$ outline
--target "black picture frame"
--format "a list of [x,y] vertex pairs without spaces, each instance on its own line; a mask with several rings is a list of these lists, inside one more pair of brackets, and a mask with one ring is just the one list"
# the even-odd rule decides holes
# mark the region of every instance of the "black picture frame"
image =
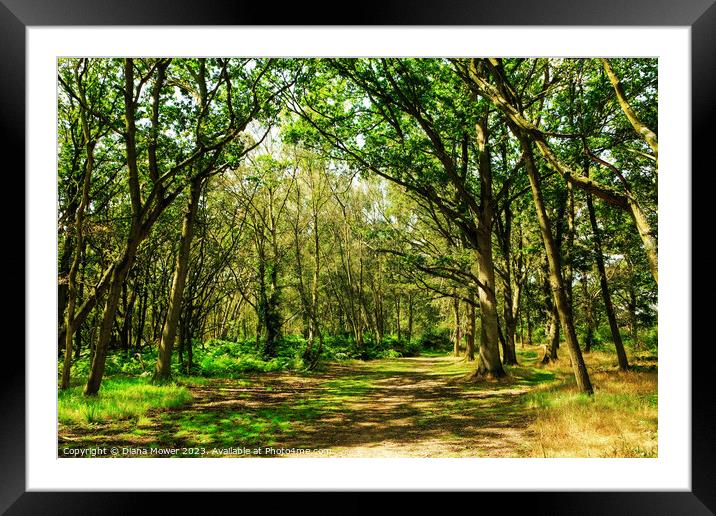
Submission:
[[[344,15],[341,9],[313,9],[299,2],[277,8],[267,3],[223,0],[203,0],[201,7],[189,0],[0,0],[0,120],[3,172],[19,181],[13,192],[24,191],[24,154],[17,149],[25,149],[25,31],[28,26],[101,25],[418,25],[691,26],[692,130],[692,170],[713,174],[713,116],[716,99],[716,7],[713,0],[542,0],[532,0],[413,2],[409,0],[367,0],[351,6]],[[716,510],[716,448],[713,437],[713,417],[716,407],[712,382],[712,342],[702,346],[692,346],[692,471],[690,492],[600,492],[480,493],[482,508],[492,501],[512,511],[523,506],[533,514],[647,514],[690,515],[713,514]],[[153,498],[161,497],[166,512],[178,507],[182,513],[205,504],[204,497],[183,493],[26,492],[25,435],[25,366],[25,352],[19,345],[11,346],[0,379],[0,510],[9,514],[123,514],[146,510]],[[33,274],[25,266],[25,257],[18,242],[11,267]],[[362,511],[369,509],[370,502],[354,501],[351,508]],[[209,496],[224,501],[230,494],[213,494]],[[7,164],[10,157],[18,159],[13,168]],[[412,500],[421,500],[424,493],[415,493]],[[291,500],[301,504],[294,493]],[[11,291],[15,302],[20,296]],[[24,241],[25,235],[14,240]]]

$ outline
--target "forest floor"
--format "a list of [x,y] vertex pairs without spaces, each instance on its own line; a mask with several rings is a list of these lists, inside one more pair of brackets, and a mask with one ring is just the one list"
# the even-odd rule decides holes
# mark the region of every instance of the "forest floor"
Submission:
[[611,363],[611,354],[593,353],[588,359],[597,391],[593,400],[576,392],[571,378],[568,358],[543,367],[537,346],[518,350],[520,365],[510,367],[507,379],[475,381],[467,379],[476,363],[449,356],[437,356],[328,363],[318,372],[286,371],[248,375],[241,379],[193,378],[178,380],[189,389],[193,401],[187,405],[150,411],[139,417],[72,425],[59,424],[59,457],[67,456],[62,448],[117,447],[119,456],[193,456],[216,457],[439,457],[656,456],[656,365],[646,357],[630,372],[617,372]]

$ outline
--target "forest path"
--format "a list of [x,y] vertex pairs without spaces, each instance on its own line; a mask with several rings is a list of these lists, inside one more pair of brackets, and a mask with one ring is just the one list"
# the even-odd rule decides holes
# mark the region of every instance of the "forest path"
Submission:
[[223,455],[252,455],[294,457],[318,456],[331,457],[521,457],[520,450],[528,440],[527,429],[530,419],[517,397],[529,391],[534,379],[524,382],[515,377],[505,382],[465,382],[464,377],[475,365],[456,358],[443,356],[377,360],[366,362],[330,363],[319,373],[278,372],[258,374],[243,380],[213,380],[189,387],[195,400],[190,407],[159,414],[162,430],[158,444],[165,446],[195,445],[220,450],[213,452]]
[[536,367],[537,353],[527,350],[521,353],[521,365],[510,367],[510,377],[501,380],[475,382],[466,378],[477,364],[449,356],[425,356],[410,358],[325,363],[319,372],[285,371],[249,374],[237,379],[215,378],[191,378],[178,380],[190,390],[194,402],[177,408],[151,411],[143,417],[109,421],[82,428],[60,426],[59,447],[68,446],[177,449],[174,453],[156,452],[149,456],[354,457],[517,457],[529,455],[528,448],[538,438],[530,428],[533,415],[523,404],[521,397],[541,383],[555,381],[555,374]]

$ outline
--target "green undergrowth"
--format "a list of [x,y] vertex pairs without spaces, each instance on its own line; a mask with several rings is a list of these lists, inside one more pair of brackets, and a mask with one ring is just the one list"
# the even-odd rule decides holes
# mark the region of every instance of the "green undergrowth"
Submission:
[[83,386],[76,386],[59,392],[58,401],[58,421],[63,424],[84,426],[90,424],[116,420],[138,418],[144,415],[150,410],[159,409],[176,408],[190,403],[192,399],[191,395],[186,387],[174,384],[154,385],[141,378],[106,378],[103,382],[98,396],[83,396]]
[[[304,354],[307,347],[307,341],[298,335],[288,335],[281,339],[276,348],[276,357],[266,357],[262,355],[261,344],[254,339],[234,340],[211,339],[203,343],[194,342],[192,366],[188,366],[186,352],[183,357],[184,362],[180,364],[179,353],[175,350],[172,363],[172,376],[177,377],[183,376],[237,378],[249,373],[259,373],[306,369]],[[408,340],[387,334],[378,344],[370,335],[366,335],[364,346],[359,347],[349,335],[325,336],[319,363],[354,360],[392,359],[417,356],[427,352],[432,356],[443,353],[450,344],[444,333],[436,330],[427,332],[418,339]],[[157,360],[157,348],[148,348],[143,350],[115,350],[108,354],[105,367],[105,376],[110,377],[119,375],[126,376],[151,377]],[[71,377],[76,378],[88,377],[91,363],[89,354],[85,353],[73,363]],[[58,363],[58,376],[62,371],[62,359]]]

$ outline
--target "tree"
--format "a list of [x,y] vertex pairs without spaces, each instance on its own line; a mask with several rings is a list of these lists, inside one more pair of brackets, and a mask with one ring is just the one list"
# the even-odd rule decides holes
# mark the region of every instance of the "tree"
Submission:
[[452,333],[454,354],[476,359],[473,377],[503,377],[522,355],[516,345],[547,338],[546,362],[569,356],[581,391],[592,392],[578,341],[583,340],[585,352],[610,333],[619,366],[625,370],[630,346],[652,346],[657,297],[657,67],[654,59],[424,59],[402,58],[328,59],[122,59],[61,59],[58,68],[58,359],[62,360],[60,387],[69,387],[74,362],[90,359],[86,394],[98,393],[110,352],[125,362],[157,352],[153,378],[160,383],[171,377],[175,347],[181,375],[206,367],[195,355],[219,341],[232,341],[274,366],[295,348],[307,369],[315,369],[327,352],[362,358],[414,353],[416,343],[441,343]]
[[628,361],[620,333],[613,306],[609,289],[604,261],[600,231],[598,226],[592,199],[590,194],[586,192],[586,201],[594,245],[594,254],[599,276],[600,288],[614,345],[616,350],[620,369],[625,371],[629,366]]
[[[492,179],[487,112],[465,95],[462,99],[447,92],[463,87],[450,70],[436,60],[359,59],[317,61],[308,76],[313,78],[292,99],[292,109],[300,116],[314,136],[296,134],[296,138],[309,142],[318,138],[330,145],[337,158],[396,183],[429,202],[445,216],[453,219],[475,253],[478,266],[475,285],[478,289],[482,324],[480,352],[477,374],[499,377],[505,375],[499,355],[497,312],[491,237],[493,218]],[[431,154],[419,153],[418,149],[426,146],[431,149]],[[460,153],[451,153],[449,148],[460,148]],[[470,147],[478,164],[471,160]]]
[[[85,154],[85,162],[80,188],[78,193],[79,201],[74,208],[75,217],[74,224],[74,238],[75,244],[74,255],[67,275],[66,288],[60,291],[58,296],[61,305],[66,304],[65,326],[67,329],[64,335],[65,350],[61,384],[61,389],[69,388],[72,357],[73,338],[76,327],[74,321],[76,304],[78,297],[77,275],[81,262],[82,252],[85,245],[84,236],[84,222],[85,212],[88,207],[95,159],[95,148],[97,144],[97,140],[106,129],[101,120],[98,124],[96,129],[90,126],[90,116],[89,111],[100,101],[96,97],[89,99],[87,91],[87,76],[96,74],[96,70],[89,71],[90,63],[88,59],[77,60],[71,77],[63,81],[66,87],[66,92],[76,92],[78,103],[76,110],[79,115],[81,131]],[[63,263],[69,262],[71,238],[66,237],[66,251],[63,255]],[[102,88],[95,87],[93,93],[101,92]],[[74,99],[70,97],[69,102],[74,105]],[[59,315],[63,313],[64,309],[60,308]],[[97,82],[96,75],[92,79]]]
[[[578,173],[556,154],[547,139],[547,133],[539,129],[539,125],[528,120],[520,110],[520,101],[514,96],[515,88],[508,80],[504,68],[498,59],[484,59],[479,61],[473,60],[472,66],[461,72],[478,93],[491,100],[505,115],[515,127],[519,128],[536,147],[548,164],[568,182],[630,213],[641,238],[644,249],[649,259],[652,274],[658,282],[658,262],[656,238],[648,219],[625,177],[616,167],[585,148],[585,150],[591,158],[612,171],[620,180],[622,190],[597,182]],[[552,85],[548,76],[543,87],[543,92],[548,90]],[[495,81],[495,86],[489,82],[488,76]],[[543,93],[539,98],[544,98]],[[587,135],[579,135],[583,138]]]
[[[87,310],[79,309],[73,325],[66,325],[66,332],[70,335],[103,295],[104,299],[103,313],[85,393],[92,396],[99,390],[104,370],[108,344],[111,338],[123,285],[134,263],[141,244],[145,241],[157,220],[180,193],[192,171],[205,169],[207,163],[217,162],[225,148],[231,144],[245,127],[251,117],[234,109],[236,101],[229,76],[232,65],[243,70],[245,63],[233,63],[229,60],[212,60],[209,72],[201,60],[146,59],[138,60],[128,58],[121,61],[113,60],[114,87],[122,91],[125,123],[121,126],[112,121],[112,109],[91,110],[92,117],[108,124],[117,137],[110,138],[112,146],[122,148],[122,159],[126,164],[126,182],[124,186],[129,203],[126,214],[128,221],[123,242],[117,255],[106,268],[93,294],[85,302]],[[205,88],[211,101],[204,106],[191,95]],[[178,101],[162,102],[162,96],[171,86]],[[256,113],[261,103],[255,102],[246,106],[248,113]],[[152,84],[152,94],[148,95],[144,87]],[[180,140],[171,137],[170,133],[183,136]],[[252,93],[256,93],[255,77],[250,83],[254,86]]]
[[[317,366],[323,347],[323,335],[320,310],[321,245],[322,228],[319,220],[322,210],[330,200],[331,191],[327,182],[328,174],[325,165],[318,156],[308,153],[300,154],[294,151],[294,162],[302,169],[295,186],[295,218],[293,222],[293,232],[295,247],[297,285],[302,307],[308,319],[307,346],[303,355],[311,370]],[[304,280],[304,253],[313,260],[310,282]],[[311,238],[306,251],[306,241],[301,237],[307,233]],[[307,198],[303,198],[303,185],[308,190]],[[305,208],[308,212],[307,216],[302,215]],[[319,339],[316,347],[316,338]]]

